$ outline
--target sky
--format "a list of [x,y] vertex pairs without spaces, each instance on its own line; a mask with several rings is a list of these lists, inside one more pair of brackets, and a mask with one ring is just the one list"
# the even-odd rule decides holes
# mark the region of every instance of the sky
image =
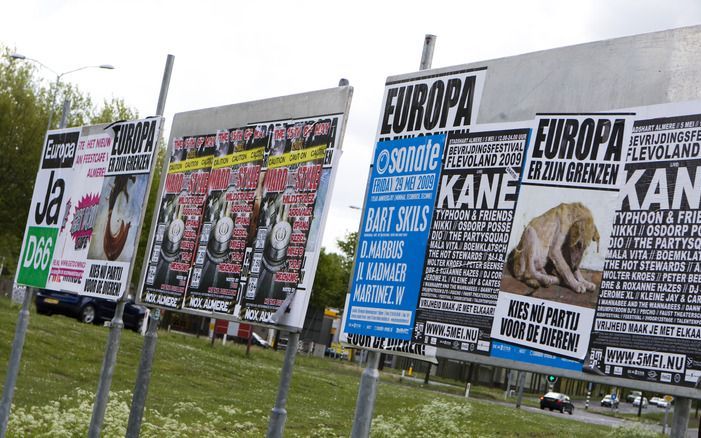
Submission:
[[[0,4],[0,43],[61,73],[83,66],[113,64],[116,70],[87,69],[64,76],[62,80],[74,83],[97,102],[114,97],[122,98],[142,116],[154,115],[167,54],[176,56],[166,107],[166,136],[174,113],[335,87],[341,77],[349,80],[354,92],[337,178],[323,241],[326,248],[337,251],[335,240],[358,228],[360,211],[349,206],[362,206],[367,175],[386,77],[418,70],[425,34],[437,35],[432,67],[436,68],[481,61],[564,46],[686,26],[701,24],[701,3],[697,0],[654,1],[650,0],[510,1],[386,1],[382,2],[284,1],[184,1],[6,0]],[[57,77],[47,69],[38,71],[48,82]]]

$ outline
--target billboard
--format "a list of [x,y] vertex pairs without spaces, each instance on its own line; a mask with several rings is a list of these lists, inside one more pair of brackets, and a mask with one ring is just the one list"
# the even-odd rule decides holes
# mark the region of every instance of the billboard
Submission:
[[107,126],[100,125],[49,131],[45,138],[17,272],[16,283],[34,287],[67,291],[80,294],[116,300],[123,296],[127,289],[152,172],[162,121],[160,117],[139,120],[116,122]]
[[[361,230],[376,216],[373,201],[380,147],[402,148],[391,141],[446,134],[426,250],[412,267],[423,272],[414,308],[401,309],[414,317],[410,344],[399,329],[387,330],[384,335],[371,331],[382,326],[354,322],[351,317],[358,303],[352,300],[357,284],[351,284],[342,337],[350,346],[388,351],[390,343],[408,343],[392,354],[407,355],[412,344],[435,348],[439,357],[552,373],[618,385],[639,381],[638,388],[688,395],[701,376],[700,301],[701,279],[696,255],[701,177],[698,173],[701,102],[674,102],[697,97],[698,86],[685,79],[701,73],[693,61],[684,57],[682,46],[699,38],[701,26],[563,48],[466,65],[394,76],[387,79]],[[483,84],[468,127],[430,131],[410,102],[404,116],[402,102],[416,98],[414,83],[459,71],[481,72]],[[638,53],[652,44],[680,55],[680,64],[636,56],[630,66],[622,62],[623,54]],[[396,197],[382,209],[395,212],[409,203]],[[412,287],[413,283],[404,279],[392,287]],[[417,244],[408,235],[398,246]],[[364,263],[361,242],[355,263]],[[601,71],[594,66],[605,65],[614,70]]]
[[179,114],[174,119],[165,179],[159,196],[160,210],[151,231],[146,270],[142,283],[140,301],[146,304],[186,312],[212,315],[216,318],[301,329],[309,299],[320,248],[323,229],[340,150],[351,93],[350,86],[328,90]]

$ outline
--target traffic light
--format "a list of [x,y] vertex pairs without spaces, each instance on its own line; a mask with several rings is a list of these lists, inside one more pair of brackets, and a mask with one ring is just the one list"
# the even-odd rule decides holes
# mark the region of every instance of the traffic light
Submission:
[[547,382],[551,384],[553,384],[557,382],[558,377],[553,375],[548,375],[547,378]]

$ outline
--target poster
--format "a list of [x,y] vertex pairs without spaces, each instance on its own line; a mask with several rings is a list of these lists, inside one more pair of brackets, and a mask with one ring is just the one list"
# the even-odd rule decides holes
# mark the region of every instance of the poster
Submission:
[[414,332],[414,341],[439,347],[488,355],[490,350],[490,333],[518,195],[523,156],[528,143],[529,129],[521,127],[507,129],[499,125],[466,134],[454,134],[448,136],[426,256]]
[[550,114],[537,116],[524,164],[522,184],[516,209],[490,337],[515,346],[582,362],[586,356],[606,253],[607,243],[612,232],[613,214],[624,175],[623,170],[632,122],[631,114]]
[[606,375],[631,379],[693,387],[701,375],[701,215],[700,209],[701,189],[701,118],[697,105],[676,104],[642,109],[634,124],[624,172],[625,184],[615,210],[615,218],[596,311],[587,366]]
[[116,300],[123,296],[128,287],[130,270],[135,251],[156,149],[160,136],[161,118],[145,119],[48,132],[43,150],[16,282],[26,285],[64,291]]
[[233,314],[239,297],[239,286],[246,249],[251,247],[255,233],[256,217],[260,210],[260,195],[259,191],[264,151],[269,141],[269,131],[266,125],[220,130],[216,137],[217,144],[208,181],[208,192],[205,202],[202,228],[197,243],[197,248],[184,307],[189,309],[211,311]]
[[[86,269],[81,282],[81,294],[115,300],[123,296],[128,291],[132,264],[138,246],[139,234],[144,215],[149,186],[155,159],[155,155],[160,137],[161,117],[141,120],[115,123],[105,128],[111,137],[111,142],[98,138],[94,139],[96,148],[102,143],[111,143],[111,150],[108,158],[98,203],[94,210],[93,227],[86,262]],[[90,191],[90,186],[83,186]]]
[[255,236],[244,265],[246,277],[242,281],[243,294],[238,317],[245,321],[264,323],[280,323],[284,312],[290,313],[291,303],[299,293],[304,305],[298,304],[293,309],[296,315],[295,324],[299,324],[303,318],[309,296],[320,245],[320,226],[329,189],[337,133],[343,120],[340,116],[324,117],[276,122],[271,128],[272,137],[264,156],[257,221],[250,223]]
[[165,182],[158,209],[158,216],[154,240],[147,255],[149,261],[142,293],[142,302],[170,308],[180,308],[183,302],[194,257],[207,193],[210,170],[216,146],[216,134],[202,135],[174,138],[169,159]]
[[426,136],[381,142],[376,145],[373,170],[370,178],[350,289],[350,298],[345,317],[345,330],[351,334],[411,340],[416,307],[422,276],[422,270],[430,229],[446,137],[442,135]]
[[67,208],[65,202],[73,173],[73,165],[80,135],[80,128],[48,131],[45,138],[35,183],[15,281],[19,284],[39,288],[45,288],[48,282],[59,231],[66,225],[62,223]]

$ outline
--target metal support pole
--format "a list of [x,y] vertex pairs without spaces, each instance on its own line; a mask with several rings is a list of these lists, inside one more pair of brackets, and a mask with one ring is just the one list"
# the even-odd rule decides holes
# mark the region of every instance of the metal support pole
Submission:
[[4,386],[3,387],[2,400],[0,404],[0,438],[5,436],[10,413],[13,396],[20,364],[21,357],[30,315],[29,308],[32,300],[33,292],[33,288],[27,288],[25,294],[22,306],[19,314],[14,337]]
[[94,405],[88,433],[88,438],[100,438],[100,433],[109,397],[109,392],[114,371],[116,365],[116,361],[123,325],[123,314],[126,302],[124,297],[117,302],[114,316],[110,324],[110,330],[107,345],[103,362]]
[[376,351],[368,351],[368,356],[367,365],[361,376],[358,398],[356,403],[356,407],[353,426],[351,434],[351,438],[367,438],[370,433],[371,425],[377,390],[377,384],[379,380],[379,373],[378,368],[380,353]]
[[[151,375],[153,360],[155,354],[157,342],[157,331],[160,318],[160,309],[156,309],[151,310],[149,319],[147,331],[144,337],[144,342],[132,400],[126,435],[128,437],[137,437],[139,436]],[[174,61],[174,56],[169,54],[167,58],[157,105],[156,113],[159,117],[163,115]]]
[[432,363],[429,362],[428,365],[424,378],[424,384],[427,385],[429,384],[429,381],[431,369],[432,367]]
[[640,418],[642,413],[643,402],[645,398],[645,392],[642,392],[641,390],[641,400],[639,405],[637,414],[638,418]]
[[670,403],[668,402],[665,407],[665,411],[664,415],[663,420],[662,434],[665,435],[667,434],[668,421],[668,417],[670,409]]
[[436,35],[426,34],[424,41],[423,48],[419,70],[424,70],[431,68],[433,55],[436,41]]
[[250,325],[247,341],[246,352],[246,356],[249,356],[252,342],[253,335],[252,337],[253,331],[252,325],[251,327]]
[[[57,75],[57,76],[52,95],[51,105],[49,109],[49,114],[47,126],[47,131],[51,129],[51,125],[53,117],[54,107],[60,83],[61,75]],[[63,128],[66,126],[61,124],[60,123],[59,128]]]
[[671,438],[685,438],[687,433],[689,416],[691,405],[691,399],[687,398],[676,398],[672,417]]
[[520,409],[522,403],[524,387],[525,383],[526,372],[524,371],[519,371],[518,374],[518,387],[516,405],[516,409]]
[[63,127],[67,126],[67,118],[70,112],[71,101],[69,99],[65,99],[63,103],[62,113],[60,121],[60,126]]
[[144,338],[144,343],[132,399],[131,408],[127,426],[126,437],[138,437],[140,432],[144,409],[149,387],[153,360],[155,353],[157,342],[157,330],[160,318],[160,309],[155,308],[150,314],[147,331]]
[[267,434],[267,438],[278,438],[283,436],[284,427],[287,415],[286,406],[297,349],[300,333],[288,333],[288,339],[283,366],[281,371],[279,387],[275,405],[271,412]]

